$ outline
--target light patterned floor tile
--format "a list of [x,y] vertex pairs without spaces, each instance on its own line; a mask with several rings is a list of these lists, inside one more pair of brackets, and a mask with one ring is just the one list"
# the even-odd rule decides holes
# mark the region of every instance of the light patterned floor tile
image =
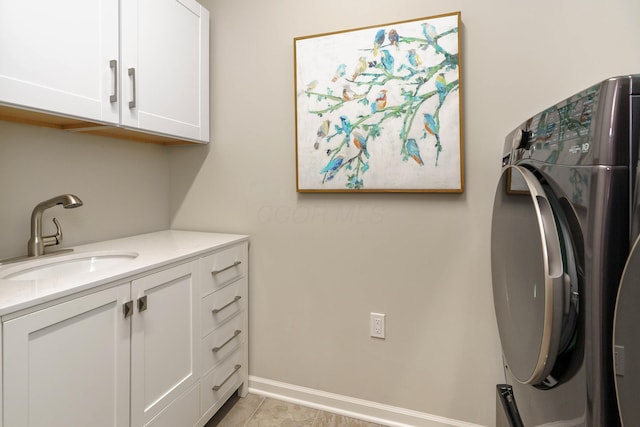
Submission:
[[290,403],[266,398],[259,407],[247,425],[247,427],[302,427],[307,426],[312,427],[315,419],[318,413],[315,409],[304,407]]
[[252,394],[248,394],[246,397],[242,398],[237,397],[237,395],[232,396],[229,400],[204,427],[242,427],[246,425],[249,420],[256,411],[264,399],[264,397]]
[[330,427],[384,427],[377,424],[289,403],[252,394],[248,394],[245,398],[240,398],[236,395],[232,396],[228,401],[204,427]]
[[320,411],[314,422],[313,427],[378,427],[380,425],[339,415],[322,411]]

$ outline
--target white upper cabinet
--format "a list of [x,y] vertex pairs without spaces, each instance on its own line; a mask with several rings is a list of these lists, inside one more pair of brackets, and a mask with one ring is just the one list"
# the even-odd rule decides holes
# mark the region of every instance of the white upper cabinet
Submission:
[[111,61],[118,61],[118,0],[34,0],[26,1],[0,0],[0,102],[15,106],[54,112],[66,115],[115,124],[119,122],[119,105],[111,96],[117,94],[116,70]]
[[194,0],[129,0],[122,2],[121,50],[122,66],[120,71],[122,86],[121,120],[123,126],[181,136],[186,138],[205,141],[209,139],[208,111],[209,99],[208,53],[209,49],[209,12]]
[[50,126],[71,130],[167,144],[187,142],[209,142],[209,12],[194,0],[34,0],[28,1],[0,0],[0,119]]

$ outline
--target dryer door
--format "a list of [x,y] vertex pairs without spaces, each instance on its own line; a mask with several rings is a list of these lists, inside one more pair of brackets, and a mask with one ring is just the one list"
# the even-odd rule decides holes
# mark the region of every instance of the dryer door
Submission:
[[615,383],[620,417],[623,426],[636,426],[640,417],[640,405],[638,405],[638,397],[640,393],[640,236],[634,245],[625,267],[618,292],[614,322],[614,335],[613,339],[615,368]]
[[561,243],[561,229],[554,216],[553,205],[540,182],[532,172],[521,166],[509,166],[503,172],[497,188],[494,204],[491,247],[493,292],[495,309],[503,352],[508,368],[520,383],[537,385],[546,380],[553,368],[558,352],[562,350],[562,325],[570,290],[570,278],[564,272]]

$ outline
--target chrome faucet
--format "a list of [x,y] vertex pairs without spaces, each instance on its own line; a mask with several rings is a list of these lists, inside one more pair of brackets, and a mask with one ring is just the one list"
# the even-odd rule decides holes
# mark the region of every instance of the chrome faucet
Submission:
[[28,242],[28,257],[35,257],[43,255],[45,247],[56,245],[60,243],[62,239],[62,233],[60,225],[56,218],[52,218],[56,228],[56,234],[42,237],[42,215],[45,210],[60,204],[65,208],[75,208],[83,205],[83,202],[76,196],[72,194],[64,194],[39,203],[33,210],[31,217],[31,227],[30,238]]

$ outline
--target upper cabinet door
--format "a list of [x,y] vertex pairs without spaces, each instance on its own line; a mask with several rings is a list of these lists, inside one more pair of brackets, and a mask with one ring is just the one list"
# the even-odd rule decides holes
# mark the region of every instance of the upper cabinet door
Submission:
[[119,106],[117,101],[118,35],[118,0],[32,0],[28,1],[0,0],[0,103],[41,111],[83,118],[106,123],[119,123]]
[[128,0],[121,3],[121,50],[122,66],[120,72],[122,84],[121,124],[126,127],[177,136],[187,139],[207,142],[209,138],[209,12],[194,0]]

